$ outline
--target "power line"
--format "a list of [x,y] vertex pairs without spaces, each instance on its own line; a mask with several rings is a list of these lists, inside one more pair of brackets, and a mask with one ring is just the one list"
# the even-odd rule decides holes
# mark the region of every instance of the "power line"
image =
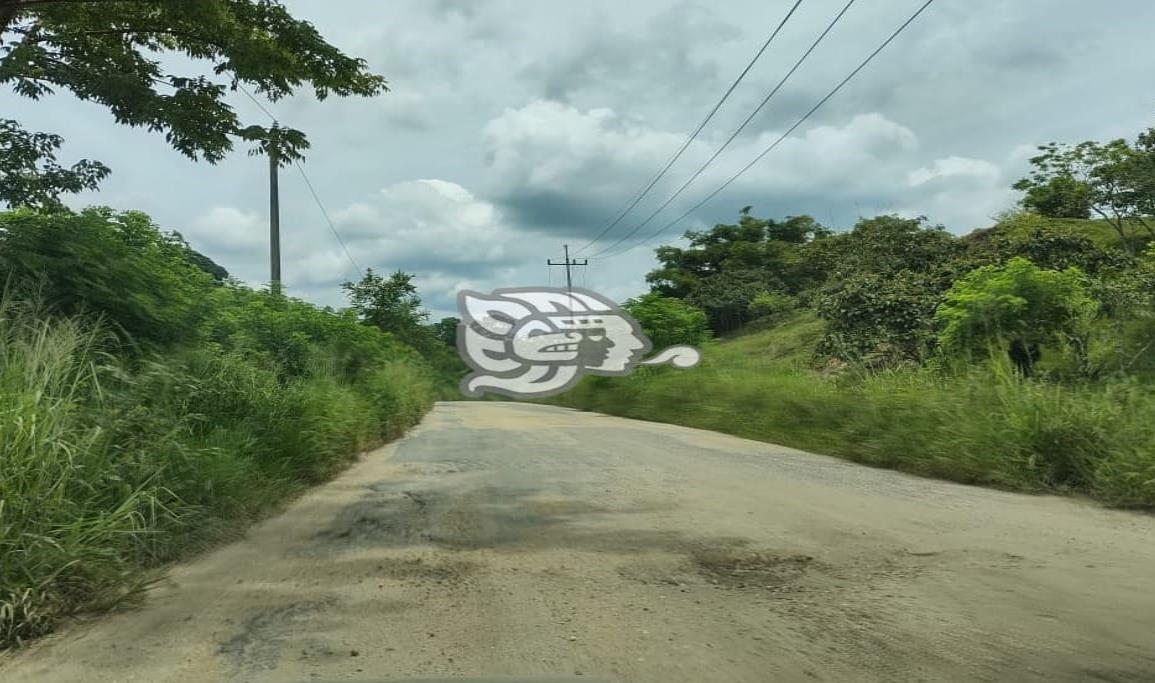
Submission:
[[363,272],[361,268],[351,254],[345,242],[337,230],[316,192],[303,167],[300,162],[293,162],[300,173],[306,184],[313,198],[325,219],[330,230],[336,238],[350,263],[358,274]]
[[846,77],[778,138],[751,161],[712,192],[676,219],[664,225],[644,239],[621,251],[603,258],[620,255],[649,242],[666,230],[685,219],[712,199],[757,163],[782,142],[846,85],[892,42],[932,4],[934,0],[927,1],[916,11]]
[[614,228],[649,192],[669,170],[701,132],[759,59],[799,7],[803,0],[796,0],[793,6],[743,70],[690,136],[664,166],[634,198],[618,211],[615,218],[603,228],[599,234],[575,252],[577,254],[593,245]]
[[277,122],[277,118],[247,89],[243,85],[238,82],[237,84],[237,88],[248,97],[251,101],[275,123]]
[[762,110],[809,57],[857,0],[849,0],[846,4],[785,75],[754,110],[700,168],[681,186],[646,218],[613,244],[592,255],[597,257],[612,251],[643,228],[667,207],[705,171],[739,135],[745,128]]

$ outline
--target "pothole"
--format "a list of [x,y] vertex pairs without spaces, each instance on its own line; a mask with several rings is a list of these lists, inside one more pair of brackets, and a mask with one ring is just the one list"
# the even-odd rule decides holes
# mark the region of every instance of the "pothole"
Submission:
[[689,558],[696,572],[711,583],[722,587],[739,589],[750,588],[777,588],[795,581],[802,577],[815,560],[812,556],[797,554],[777,554],[772,552],[732,546],[705,546],[695,548],[689,552]]

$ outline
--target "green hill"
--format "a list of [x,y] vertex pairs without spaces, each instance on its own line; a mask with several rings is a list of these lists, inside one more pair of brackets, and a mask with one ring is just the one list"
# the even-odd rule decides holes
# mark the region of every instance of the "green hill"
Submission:
[[[1120,248],[1123,242],[1118,233],[1107,220],[1100,219],[1036,217],[1049,227],[1084,235],[1101,248]],[[1124,229],[1137,253],[1153,238],[1139,221],[1131,220],[1124,222]],[[963,240],[967,241],[988,239],[999,231],[999,225],[993,227],[975,230],[963,236]],[[1148,223],[1155,229],[1155,223]]]

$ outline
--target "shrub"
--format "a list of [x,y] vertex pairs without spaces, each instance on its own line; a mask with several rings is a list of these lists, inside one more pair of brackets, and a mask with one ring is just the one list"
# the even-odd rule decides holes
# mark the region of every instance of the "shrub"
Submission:
[[935,321],[941,328],[939,343],[944,353],[968,356],[987,352],[993,348],[1010,355],[1020,368],[1029,369],[1040,346],[1058,341],[1077,343],[1084,349],[1089,325],[1097,306],[1087,292],[1083,273],[1074,267],[1063,271],[1043,270],[1024,258],[1016,257],[1003,266],[985,266],[972,271],[954,284],[935,314]]
[[10,282],[12,297],[41,299],[59,315],[97,314],[124,339],[135,343],[160,345],[195,342],[200,324],[211,310],[207,295],[215,280],[194,263],[193,253],[178,235],[162,233],[145,214],[133,211],[117,212],[104,208],[89,208],[78,214],[69,212],[39,213],[27,210],[0,213],[0,277]]
[[636,319],[652,342],[655,349],[660,349],[679,344],[696,346],[702,344],[710,338],[710,332],[706,313],[680,299],[664,297],[656,293],[649,293],[635,299],[628,300],[624,305],[625,310]]
[[794,297],[780,292],[764,292],[757,295],[751,302],[749,306],[749,313],[752,319],[778,319],[795,309],[797,303]]

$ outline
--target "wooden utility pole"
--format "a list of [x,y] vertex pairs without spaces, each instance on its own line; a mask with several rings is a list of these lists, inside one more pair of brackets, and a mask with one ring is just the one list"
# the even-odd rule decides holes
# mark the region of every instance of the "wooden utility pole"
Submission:
[[552,260],[547,260],[547,265],[552,267],[555,266],[564,266],[566,274],[567,293],[572,293],[572,275],[571,268],[577,266],[588,266],[588,259],[571,259],[568,250],[568,244],[563,245],[565,258],[562,262],[556,262]]
[[282,289],[281,276],[279,190],[279,158],[276,139],[274,138],[269,147],[268,152],[270,167],[270,267],[271,271],[270,286],[273,293],[279,295]]

